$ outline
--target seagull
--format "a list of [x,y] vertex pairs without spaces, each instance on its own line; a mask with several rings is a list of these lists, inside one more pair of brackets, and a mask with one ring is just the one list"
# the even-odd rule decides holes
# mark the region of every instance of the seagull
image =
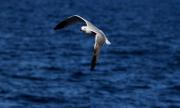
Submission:
[[74,15],[72,16],[71,16],[57,24],[54,28],[54,30],[62,29],[73,24],[78,23],[82,23],[83,25],[80,30],[85,33],[88,34],[90,34],[94,36],[95,37],[95,41],[94,46],[92,59],[91,63],[91,67],[90,70],[94,70],[96,65],[97,59],[99,55],[100,51],[100,49],[103,45],[103,44],[107,43],[105,44],[110,45],[111,43],[107,38],[105,34],[104,34],[102,30],[99,29],[90,22],[78,15]]

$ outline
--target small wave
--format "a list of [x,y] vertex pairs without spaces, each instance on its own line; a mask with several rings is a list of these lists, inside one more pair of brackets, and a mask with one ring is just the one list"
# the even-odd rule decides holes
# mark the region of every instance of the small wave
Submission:
[[21,94],[13,97],[9,97],[9,99],[14,100],[12,99],[16,100],[17,98],[17,100],[26,101],[32,103],[42,103],[40,104],[49,103],[64,103],[68,101],[63,97],[57,97],[43,96],[39,96],[31,94]]

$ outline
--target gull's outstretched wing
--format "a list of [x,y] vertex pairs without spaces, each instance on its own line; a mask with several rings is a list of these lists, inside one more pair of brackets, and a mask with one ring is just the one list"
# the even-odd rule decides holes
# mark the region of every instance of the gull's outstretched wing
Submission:
[[61,29],[66,27],[75,23],[82,23],[86,25],[87,25],[88,21],[77,15],[76,15],[69,17],[63,21],[57,24],[54,28],[54,30]]

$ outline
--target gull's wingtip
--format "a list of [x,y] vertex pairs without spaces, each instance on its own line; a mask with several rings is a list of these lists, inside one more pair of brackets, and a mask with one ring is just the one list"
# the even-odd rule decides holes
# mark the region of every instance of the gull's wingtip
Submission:
[[56,30],[58,29],[56,25],[53,29]]
[[65,27],[61,25],[61,27],[59,24],[57,25],[53,28],[55,31],[61,29]]

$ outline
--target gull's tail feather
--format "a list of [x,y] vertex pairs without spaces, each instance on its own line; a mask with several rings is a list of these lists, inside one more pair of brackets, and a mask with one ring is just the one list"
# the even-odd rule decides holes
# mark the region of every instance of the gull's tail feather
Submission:
[[111,42],[107,39],[106,38],[105,42],[107,45],[111,45]]

